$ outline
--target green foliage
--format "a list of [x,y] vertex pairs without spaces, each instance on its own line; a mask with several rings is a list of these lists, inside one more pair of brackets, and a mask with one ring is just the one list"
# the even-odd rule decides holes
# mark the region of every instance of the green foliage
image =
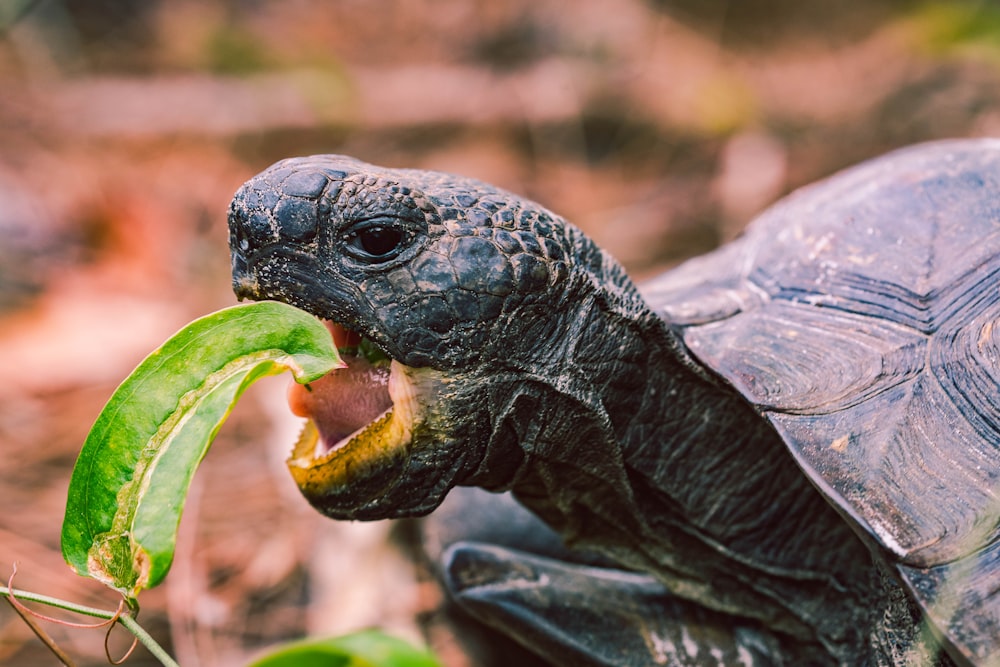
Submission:
[[306,640],[288,644],[251,663],[248,667],[441,667],[439,663],[427,652],[413,647],[405,642],[374,630],[369,630],[335,638]]
[[276,302],[258,302],[222,310],[190,323],[145,359],[117,389],[97,419],[84,444],[72,474],[62,532],[63,557],[79,574],[96,578],[133,601],[140,590],[160,584],[172,561],[180,516],[192,476],[221,425],[246,388],[261,377],[289,370],[298,382],[311,382],[342,364],[326,327],[318,319],[296,308]]
[[207,64],[210,71],[220,74],[246,75],[265,70],[270,65],[274,65],[259,40],[251,34],[231,26],[221,26],[211,34],[206,46]]
[[969,55],[983,57],[1000,63],[1000,6],[993,2],[958,0],[953,2],[940,2],[928,3],[914,13],[912,23],[917,44],[930,53],[937,55]]

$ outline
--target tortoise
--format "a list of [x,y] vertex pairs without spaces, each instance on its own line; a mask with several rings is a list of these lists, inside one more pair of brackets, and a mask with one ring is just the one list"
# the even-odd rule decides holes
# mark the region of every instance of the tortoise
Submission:
[[[456,542],[442,553],[443,580],[460,606],[555,664],[1000,665],[1000,151],[1000,139],[938,141],[896,151],[794,192],[760,215],[738,239],[636,287],[616,261],[568,222],[536,203],[473,179],[429,171],[381,168],[345,156],[323,155],[282,160],[242,185],[228,210],[234,290],[240,298],[282,300],[328,321],[338,343],[358,350],[348,369],[301,390],[293,402],[310,420],[288,463],[301,491],[315,508],[332,518],[366,520],[427,515],[458,485],[508,492],[590,560],[479,542]],[[353,395],[376,396],[356,407]]]

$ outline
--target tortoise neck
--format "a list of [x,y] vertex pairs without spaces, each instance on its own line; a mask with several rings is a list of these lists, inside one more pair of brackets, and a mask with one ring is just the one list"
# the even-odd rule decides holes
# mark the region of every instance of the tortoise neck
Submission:
[[627,566],[654,573],[679,595],[727,613],[755,618],[776,630],[811,641],[847,645],[844,635],[860,631],[865,622],[845,628],[843,621],[851,613],[868,614],[858,602],[873,570],[866,549],[798,467],[775,431],[743,398],[692,359],[678,336],[637,297],[621,291],[584,301],[576,317],[585,335],[572,346],[572,360],[558,371],[562,378],[558,413],[549,413],[513,489],[521,500],[564,534],[569,543],[602,551]]

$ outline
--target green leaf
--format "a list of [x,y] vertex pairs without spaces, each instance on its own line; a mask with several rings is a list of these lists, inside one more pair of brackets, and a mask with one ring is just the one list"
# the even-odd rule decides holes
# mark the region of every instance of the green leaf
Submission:
[[85,441],[72,474],[62,532],[63,557],[79,574],[96,578],[134,601],[139,590],[160,584],[172,562],[179,519],[192,476],[229,412],[247,387],[261,377],[290,370],[298,383],[310,382],[343,365],[324,324],[308,313],[278,302],[256,302],[222,310],[190,323],[146,358],[116,390],[100,414]]
[[428,652],[414,647],[406,642],[373,629],[335,638],[313,639],[288,644],[251,663],[248,667],[440,667],[440,663]]

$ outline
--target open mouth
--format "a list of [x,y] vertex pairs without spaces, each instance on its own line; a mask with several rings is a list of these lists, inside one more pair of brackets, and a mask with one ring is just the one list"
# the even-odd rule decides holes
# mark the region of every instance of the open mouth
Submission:
[[408,451],[415,425],[419,423],[425,406],[433,401],[434,377],[422,369],[414,369],[388,358],[357,334],[333,323],[326,323],[347,367],[339,369],[308,385],[292,384],[287,398],[293,413],[308,419],[287,463],[298,486],[308,498],[340,493],[348,487],[392,482],[382,478]]
[[369,350],[375,349],[357,334],[331,322],[326,322],[346,368],[337,369],[319,380],[306,385],[294,383],[289,387],[288,400],[292,412],[298,416],[308,418],[318,432],[312,458],[320,458],[344,448],[353,437],[391,410],[392,404],[388,388],[391,371],[389,359],[383,355],[372,354]]

